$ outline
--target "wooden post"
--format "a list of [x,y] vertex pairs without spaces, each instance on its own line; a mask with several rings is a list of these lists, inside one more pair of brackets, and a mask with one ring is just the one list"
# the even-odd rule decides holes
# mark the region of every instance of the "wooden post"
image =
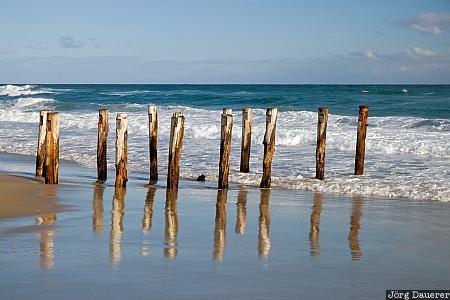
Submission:
[[229,165],[231,148],[232,132],[233,119],[232,118],[232,110],[230,109],[224,108],[221,117],[221,138],[220,151],[219,172],[218,189],[228,189]]
[[108,109],[99,109],[98,132],[97,155],[97,160],[98,182],[102,182],[106,181],[107,177],[107,147],[108,127],[109,129],[108,123],[109,113]]
[[157,182],[158,178],[157,153],[157,148],[158,140],[157,142],[158,132],[158,122],[157,107],[153,105],[149,105],[148,108],[149,133],[149,147],[150,169],[150,183],[154,183]]
[[128,180],[127,167],[127,154],[128,132],[128,126],[127,115],[123,113],[118,113],[116,119],[116,155],[115,164],[116,170],[115,187],[125,187]]
[[328,116],[328,108],[323,107],[319,108],[318,115],[317,135],[316,158],[316,179],[324,180],[325,164],[326,140],[326,135]]
[[261,179],[260,188],[270,188],[271,184],[271,167],[273,156],[275,149],[275,133],[277,117],[277,108],[268,108],[266,114],[266,130],[263,143],[264,145],[263,171],[262,181]]
[[60,113],[54,112],[48,112],[47,115],[46,138],[45,141],[46,155],[43,169],[43,173],[45,180],[45,184],[58,184],[59,158],[59,149],[60,127]]
[[364,168],[365,150],[365,144],[366,134],[368,123],[367,124],[368,114],[368,106],[359,106],[358,126],[357,137],[356,151],[355,160],[355,175],[363,175]]
[[43,176],[43,168],[46,155],[45,141],[46,135],[47,117],[47,113],[52,112],[49,110],[40,110],[39,126],[38,145],[37,149],[36,164],[36,173],[35,175],[39,177]]
[[251,146],[252,120],[252,108],[244,108],[242,112],[242,128],[241,151],[240,172],[244,173],[248,173],[249,171],[250,154]]
[[171,126],[169,148],[168,168],[167,183],[167,189],[177,189],[179,180],[179,162],[181,155],[182,148],[183,144],[184,128],[185,116],[180,112],[175,112],[171,119]]

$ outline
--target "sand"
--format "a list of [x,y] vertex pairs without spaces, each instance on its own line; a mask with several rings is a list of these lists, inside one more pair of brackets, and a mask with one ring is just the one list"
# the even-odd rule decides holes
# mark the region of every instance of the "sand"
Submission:
[[45,185],[38,180],[29,178],[22,177],[3,174],[0,174],[0,219],[21,217],[63,211],[63,206],[57,203],[56,196],[57,187],[53,186]]
[[[61,167],[62,175],[55,194],[46,194],[48,188],[37,182],[2,175],[2,189],[7,189],[14,199],[22,198],[25,206],[31,206],[28,217],[0,219],[0,299],[258,299],[384,299],[385,289],[447,289],[450,281],[450,204],[402,199],[372,199],[296,191],[270,190],[231,185],[229,192],[217,191],[216,184],[182,181],[178,193],[166,193],[164,177],[156,186],[146,187],[148,176],[131,176],[126,190],[115,189],[113,173],[105,184],[95,184],[95,170],[73,166],[69,167],[63,163]],[[33,160],[22,164],[25,173],[33,169]],[[70,210],[48,213],[58,206],[71,206]],[[14,213],[23,216],[24,211]]]

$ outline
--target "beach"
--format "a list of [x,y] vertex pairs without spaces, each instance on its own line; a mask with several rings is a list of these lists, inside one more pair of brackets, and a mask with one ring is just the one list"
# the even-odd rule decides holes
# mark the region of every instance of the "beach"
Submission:
[[[15,177],[0,175],[0,186],[8,185],[18,195],[33,188],[32,199],[22,199],[27,202],[51,201],[52,205],[37,210],[15,213],[15,218],[0,218],[0,294],[2,299],[121,299],[125,297],[133,299],[281,299],[349,299],[353,298],[382,299],[386,289],[414,288],[429,289],[444,289],[449,281],[450,205],[444,202],[337,195],[277,189],[261,189],[235,184],[228,191],[216,189],[216,183],[181,180],[178,192],[166,192],[164,176],[155,186],[146,186],[148,178],[132,175],[126,190],[113,188],[113,173],[105,184],[96,183],[95,170],[67,161],[61,161],[60,185],[52,186],[54,193],[46,194],[47,186],[33,179],[34,157],[1,153],[0,171],[12,173]],[[1,212],[8,197],[2,192],[0,198]],[[38,199],[41,193],[46,199]]]

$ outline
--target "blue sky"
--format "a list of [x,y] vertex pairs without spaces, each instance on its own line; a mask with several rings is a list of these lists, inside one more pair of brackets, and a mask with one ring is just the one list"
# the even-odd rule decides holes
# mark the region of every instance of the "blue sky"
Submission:
[[91,1],[52,1],[48,0],[32,1],[0,1],[0,82],[7,83],[254,83],[450,83],[450,0],[397,0],[359,1],[355,0],[327,1],[280,0],[276,1],[242,0]]

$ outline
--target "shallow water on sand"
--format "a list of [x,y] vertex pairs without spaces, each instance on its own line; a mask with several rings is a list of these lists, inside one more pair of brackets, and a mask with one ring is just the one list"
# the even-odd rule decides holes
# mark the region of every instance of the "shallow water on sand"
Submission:
[[337,196],[315,193],[274,190],[263,190],[234,186],[228,191],[218,191],[208,184],[184,181],[178,193],[169,193],[161,186],[146,188],[143,180],[132,179],[127,190],[115,190],[110,180],[106,186],[95,184],[83,169],[79,170],[84,176],[74,180],[58,185],[54,196],[59,203],[70,207],[66,212],[0,221],[0,299],[7,299],[164,299],[332,299],[378,299],[383,298],[386,289],[416,288],[421,289],[445,289],[450,281],[450,218],[450,205],[447,203]]

